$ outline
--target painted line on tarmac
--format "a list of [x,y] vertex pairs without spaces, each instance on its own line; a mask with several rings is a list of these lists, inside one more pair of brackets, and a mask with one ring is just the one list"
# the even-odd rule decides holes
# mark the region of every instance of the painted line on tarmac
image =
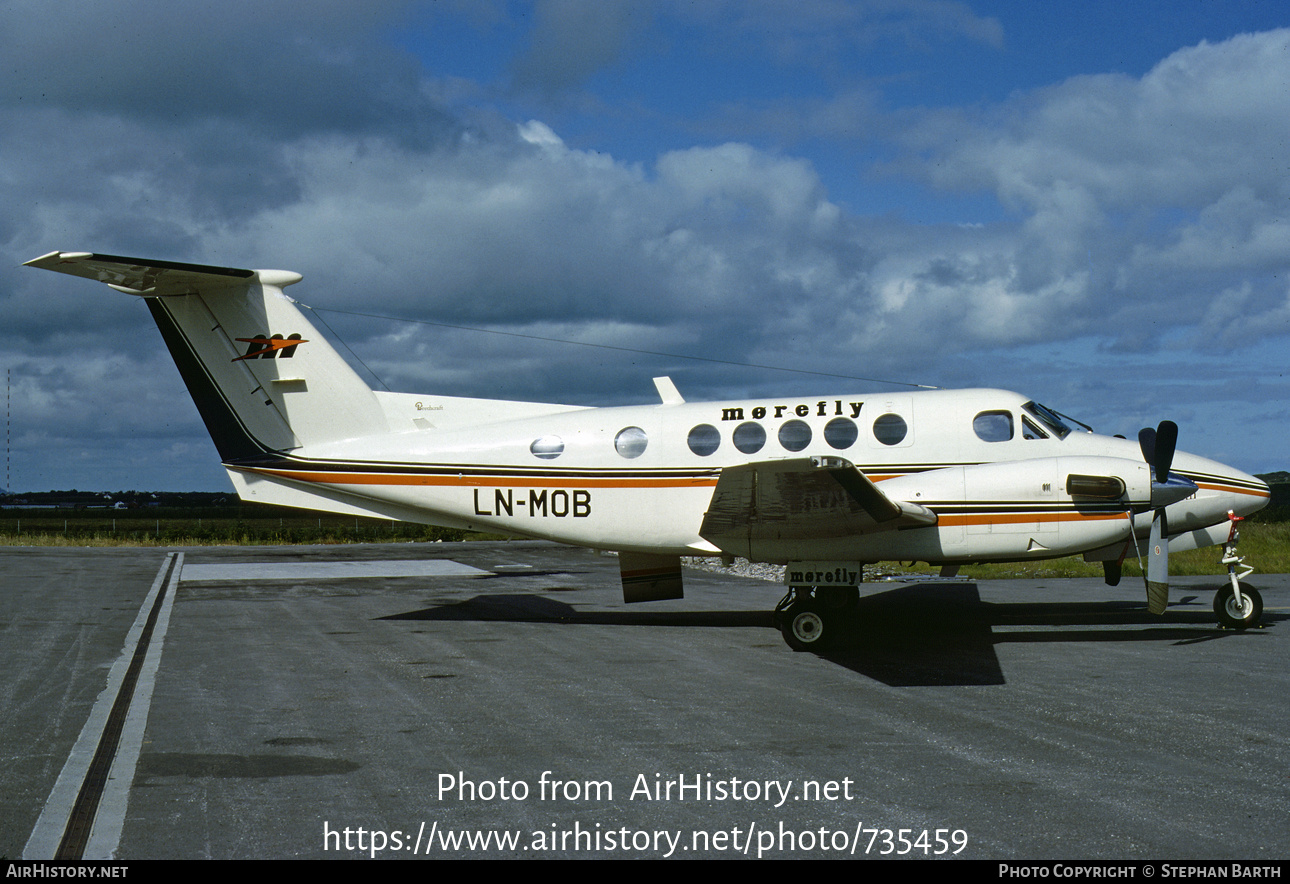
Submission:
[[270,580],[304,581],[404,577],[451,577],[492,576],[488,571],[445,559],[376,561],[351,560],[328,562],[251,562],[192,564],[185,567],[182,578],[185,583],[202,582],[256,582]]
[[183,561],[183,553],[168,554],[126,638],[120,657],[111,667],[105,689],[101,692],[62,770],[23,851],[23,859],[114,859],[124,822],[125,812],[141,746],[164,640]]

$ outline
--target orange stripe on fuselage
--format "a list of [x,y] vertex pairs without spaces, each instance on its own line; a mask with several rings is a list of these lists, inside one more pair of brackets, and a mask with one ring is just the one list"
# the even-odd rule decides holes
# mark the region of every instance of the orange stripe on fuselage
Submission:
[[1238,493],[1263,498],[1270,498],[1270,491],[1261,491],[1254,489],[1240,486],[1230,485],[1224,485],[1202,482],[1195,482],[1199,488],[1229,493]]

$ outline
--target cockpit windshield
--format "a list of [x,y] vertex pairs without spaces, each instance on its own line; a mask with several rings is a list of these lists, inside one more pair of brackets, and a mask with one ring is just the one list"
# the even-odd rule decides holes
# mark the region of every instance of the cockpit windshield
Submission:
[[1070,426],[1066,424],[1058,413],[1034,401],[1029,401],[1022,406],[1023,410],[1040,422],[1046,428],[1059,439],[1063,439],[1072,431]]

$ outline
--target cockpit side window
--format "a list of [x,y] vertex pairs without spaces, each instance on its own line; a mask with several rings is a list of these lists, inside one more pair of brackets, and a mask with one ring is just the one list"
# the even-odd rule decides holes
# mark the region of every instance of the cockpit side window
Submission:
[[973,421],[973,430],[980,439],[987,442],[999,442],[1012,440],[1014,433],[1013,417],[1010,411],[986,411],[978,414]]
[[1053,411],[1038,403],[1031,401],[1024,404],[1022,408],[1039,422],[1053,435],[1060,439],[1064,439],[1071,431],[1070,427]]
[[1023,430],[1023,438],[1028,440],[1049,438],[1047,434],[1045,433],[1028,417],[1023,416],[1022,420]]

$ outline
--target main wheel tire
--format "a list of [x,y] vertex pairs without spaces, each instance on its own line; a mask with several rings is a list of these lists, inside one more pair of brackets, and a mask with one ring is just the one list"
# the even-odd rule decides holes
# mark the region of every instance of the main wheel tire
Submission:
[[1241,591],[1243,605],[1237,606],[1234,592],[1230,586],[1226,586],[1215,595],[1214,604],[1214,611],[1221,625],[1235,629],[1245,629],[1255,625],[1262,616],[1263,604],[1260,593],[1255,589],[1243,587]]
[[810,604],[794,604],[783,615],[781,630],[787,644],[795,651],[820,650],[826,645],[832,631],[828,622],[816,605]]

